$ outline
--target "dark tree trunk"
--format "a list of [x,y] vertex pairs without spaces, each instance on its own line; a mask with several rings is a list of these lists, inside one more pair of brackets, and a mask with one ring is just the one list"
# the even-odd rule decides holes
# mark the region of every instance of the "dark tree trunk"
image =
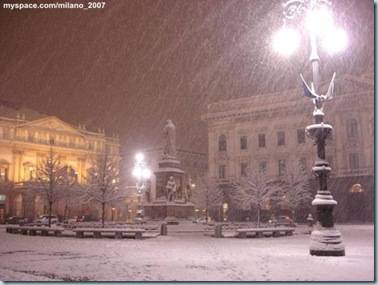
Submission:
[[68,209],[69,211],[68,206],[68,201],[65,202],[64,212],[64,216],[63,214],[64,218],[63,217],[64,220],[68,219]]
[[261,212],[260,207],[259,205],[257,208],[257,226],[259,229],[260,225],[260,210]]
[[102,203],[102,227],[104,228],[105,214],[105,203]]
[[292,219],[294,223],[295,221],[295,209],[293,209],[292,212]]
[[52,208],[52,203],[53,205],[52,201],[49,201],[49,205],[48,216],[49,214],[48,219],[48,227],[51,227],[51,222]]

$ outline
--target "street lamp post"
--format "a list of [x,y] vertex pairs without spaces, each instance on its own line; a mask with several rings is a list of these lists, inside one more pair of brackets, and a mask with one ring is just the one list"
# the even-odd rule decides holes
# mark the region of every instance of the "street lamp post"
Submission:
[[111,221],[113,222],[114,221],[114,217],[115,211],[116,210],[113,206],[111,209]]
[[149,178],[150,178],[151,174],[151,172],[147,166],[147,165],[144,159],[144,155],[141,153],[137,153],[135,157],[135,161],[134,166],[132,173],[135,178],[137,179],[136,186],[137,193],[138,197],[138,214],[136,215],[141,215],[140,219],[141,217],[142,219],[142,210],[143,212],[142,201],[143,195],[146,188],[146,183]]
[[[320,74],[319,69],[320,58],[318,54],[318,47],[317,42],[321,35],[325,36],[325,43],[330,51],[338,51],[345,47],[347,41],[345,33],[341,30],[335,28],[333,24],[330,10],[331,2],[327,0],[290,0],[283,4],[285,27],[277,33],[273,43],[276,50],[288,54],[292,52],[299,44],[299,34],[285,26],[287,22],[296,19],[306,14],[306,22],[309,34],[311,53],[309,58],[312,68],[312,84],[307,84],[302,75],[300,75],[304,88],[304,95],[312,99],[315,106],[313,114],[314,119],[314,123],[306,127],[306,134],[313,139],[317,146],[317,158],[312,169],[319,182],[319,189],[312,203],[316,208],[318,222],[315,229],[311,233],[310,254],[322,256],[345,256],[345,250],[340,232],[334,227],[333,214],[333,210],[337,203],[328,189],[327,180],[331,169],[325,157],[325,150],[326,140],[330,135],[332,131],[332,126],[324,123],[324,115],[323,108],[324,102],[333,98],[335,73],[334,73],[326,95],[319,95]],[[286,40],[286,45],[280,46],[282,40]],[[288,43],[288,36],[291,40]]]

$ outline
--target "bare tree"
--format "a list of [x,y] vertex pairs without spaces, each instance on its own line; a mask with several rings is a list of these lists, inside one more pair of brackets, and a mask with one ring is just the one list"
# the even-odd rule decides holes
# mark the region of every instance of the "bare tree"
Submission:
[[304,168],[297,162],[294,167],[290,168],[287,172],[287,175],[284,181],[284,185],[283,198],[279,204],[284,205],[288,207],[292,214],[293,219],[295,219],[295,212],[299,206],[310,202],[312,198],[311,189],[308,176]]
[[118,158],[110,155],[106,149],[103,153],[97,155],[93,161],[92,166],[88,171],[86,180],[84,199],[86,203],[94,202],[100,205],[101,211],[101,215],[102,227],[104,227],[106,206],[110,204],[124,199],[127,195],[126,191],[122,191],[120,186],[119,171],[119,162]]
[[282,190],[280,186],[277,181],[267,179],[264,171],[254,172],[247,168],[246,175],[241,178],[239,183],[235,183],[231,189],[231,194],[233,202],[237,205],[242,209],[251,210],[255,208],[257,209],[257,226],[260,227],[261,214],[261,210],[263,206],[268,202],[279,199]]
[[58,196],[59,201],[63,202],[64,207],[63,214],[63,219],[69,218],[70,210],[73,208],[79,206],[81,199],[83,195],[83,188],[79,184],[77,180],[77,175],[74,169],[70,166],[64,166],[64,169],[62,170],[65,174],[62,179],[60,186],[63,190],[59,192],[59,198]]
[[60,191],[63,191],[64,187],[62,187],[63,181],[67,179],[67,172],[66,167],[62,166],[58,155],[54,153],[51,147],[46,159],[45,157],[37,166],[37,174],[35,180],[24,183],[27,184],[31,190],[35,190],[37,194],[41,194],[46,201],[48,205],[48,226],[51,227],[51,217],[53,208],[53,204],[57,202],[61,195]]
[[208,217],[209,209],[213,207],[219,206],[220,207],[222,203],[225,194],[223,190],[216,184],[214,180],[205,175],[200,178],[199,184],[193,192],[193,200],[194,204],[198,207],[205,208],[206,216],[206,221],[208,221]]

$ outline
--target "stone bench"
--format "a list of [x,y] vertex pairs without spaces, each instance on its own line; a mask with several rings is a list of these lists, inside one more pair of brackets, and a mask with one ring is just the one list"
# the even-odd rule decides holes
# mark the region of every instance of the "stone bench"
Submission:
[[58,227],[53,227],[33,226],[7,226],[6,228],[6,232],[11,233],[20,233],[24,235],[30,234],[28,235],[34,236],[38,233],[43,236],[48,236],[50,232],[51,233],[52,233],[56,236],[60,236],[61,234],[64,230],[64,228]]
[[19,233],[20,231],[20,226],[18,225],[7,225],[6,228],[6,232],[9,233]]
[[75,228],[73,230],[78,238],[83,238],[85,237],[85,233],[89,233],[93,235],[94,238],[99,238],[103,237],[103,234],[114,234],[115,239],[120,239],[124,237],[124,234],[134,236],[135,239],[141,239],[145,230],[143,229],[136,229],[128,228],[124,229],[120,228]]
[[204,230],[204,235],[207,236],[214,236],[215,227],[205,227]]
[[237,229],[237,234],[236,236],[240,238],[245,238],[252,235],[258,237],[270,237],[268,236],[278,237],[284,235],[292,235],[295,230],[294,228],[284,227],[276,227],[274,228],[247,228]]
[[[245,224],[225,223],[217,223],[219,224],[214,224],[210,226],[205,227],[203,232],[205,236],[220,237],[230,237],[236,234],[237,229],[242,228],[247,226]],[[222,234],[226,232],[226,235]]]

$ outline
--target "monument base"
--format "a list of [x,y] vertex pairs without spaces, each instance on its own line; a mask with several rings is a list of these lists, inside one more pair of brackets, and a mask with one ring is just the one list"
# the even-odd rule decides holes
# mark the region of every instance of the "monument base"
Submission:
[[167,202],[163,202],[159,203],[155,202],[155,203],[144,204],[144,212],[145,216],[154,219],[166,219],[167,217],[184,218],[194,218],[194,205],[191,203],[183,203]]
[[310,254],[318,256],[345,256],[345,248],[342,241],[341,233],[334,228],[327,228],[319,227],[311,232]]

